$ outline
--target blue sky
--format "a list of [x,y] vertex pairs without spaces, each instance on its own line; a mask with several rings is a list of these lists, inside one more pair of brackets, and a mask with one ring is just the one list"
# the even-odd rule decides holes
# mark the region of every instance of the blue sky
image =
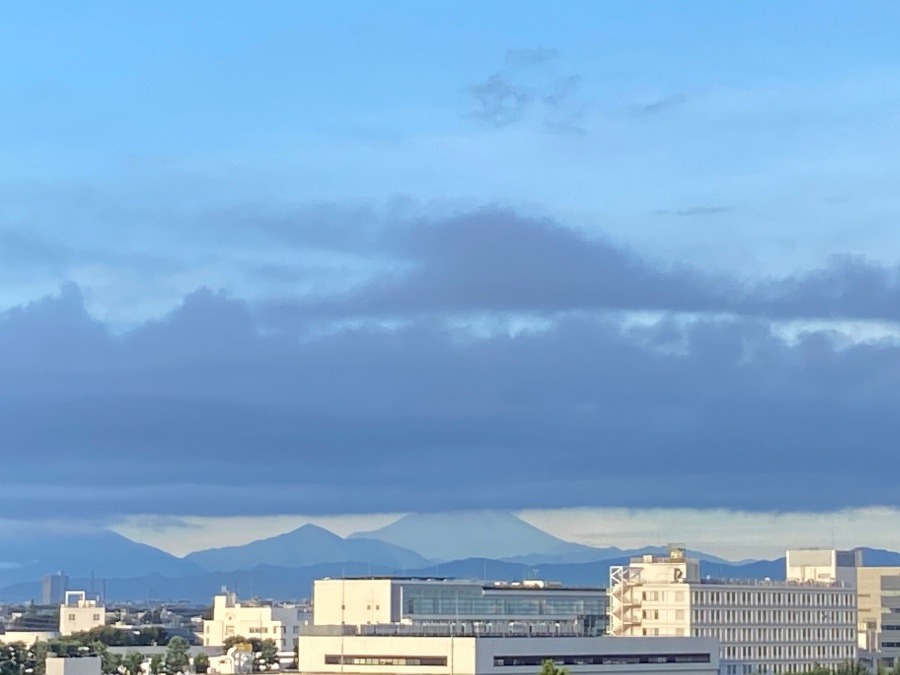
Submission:
[[[71,517],[104,523],[145,515],[264,518],[288,514],[365,514],[453,508],[668,508],[822,512],[893,504],[898,372],[900,83],[897,3],[775,2],[369,3],[96,3],[21,4],[4,12],[0,80],[8,104],[0,107],[0,346],[3,446],[20,449],[9,461],[24,479],[0,503],[15,518]],[[638,481],[619,460],[642,456],[652,469]],[[83,471],[106,487],[87,495],[70,484]],[[248,462],[270,462],[247,478]]]

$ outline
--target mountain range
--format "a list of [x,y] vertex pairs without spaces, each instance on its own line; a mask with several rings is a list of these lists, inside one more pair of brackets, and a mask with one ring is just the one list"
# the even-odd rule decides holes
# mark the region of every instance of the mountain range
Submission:
[[[59,531],[48,535],[26,530],[0,539],[0,601],[23,601],[40,598],[40,578],[45,574],[64,569],[71,578],[70,587],[105,591],[108,600],[181,600],[205,604],[224,585],[245,597],[259,596],[280,599],[307,599],[315,578],[366,575],[438,576],[506,580],[540,578],[572,585],[606,586],[610,566],[625,564],[634,555],[665,553],[661,546],[637,549],[599,548],[564,541],[506,512],[473,512],[460,514],[410,514],[383,528],[341,537],[321,527],[306,525],[287,533],[241,545],[198,551],[180,558],[107,530]],[[691,555],[701,559],[701,574],[716,578],[784,578],[784,559],[732,562],[694,550]],[[877,549],[863,549],[866,565],[900,565],[899,553]]]

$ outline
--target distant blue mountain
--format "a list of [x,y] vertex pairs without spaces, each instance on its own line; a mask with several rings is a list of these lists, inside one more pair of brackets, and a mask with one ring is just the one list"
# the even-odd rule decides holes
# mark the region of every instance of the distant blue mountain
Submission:
[[100,579],[109,577],[138,576],[157,573],[170,576],[197,574],[201,569],[194,564],[147,545],[135,542],[109,530],[99,529],[63,529],[50,533],[23,528],[10,535],[0,537],[0,585],[39,580],[43,575],[63,570],[71,577],[94,578],[99,591]]
[[521,555],[589,552],[595,549],[560,539],[530,524],[510,513],[502,511],[470,511],[445,513],[414,513],[403,516],[393,523],[376,530],[352,534],[350,538],[362,538],[375,539],[416,551],[427,559],[454,560],[466,557],[485,557],[495,559],[503,559]]
[[363,538],[345,539],[323,528],[313,525],[305,525],[290,532],[238,546],[202,550],[185,556],[185,560],[194,564],[205,571],[227,572],[252,569],[260,565],[280,567],[301,567],[327,563],[352,562],[393,569],[415,568],[425,565],[428,561],[417,553],[383,541]]
[[[381,575],[440,577],[518,581],[537,578],[578,586],[605,587],[608,583],[610,565],[628,564],[629,555],[606,560],[588,563],[549,564],[536,567],[524,564],[484,558],[471,558],[404,570],[361,563],[329,563],[293,568],[261,565],[248,570],[229,572],[212,572],[172,578],[159,575],[107,580],[107,597],[111,600],[182,600],[207,605],[223,585],[235,590],[243,597],[260,597],[284,600],[310,598],[313,581],[318,578]],[[784,559],[731,566],[718,563],[702,563],[702,574],[716,578],[744,579],[749,578],[784,579]],[[26,601],[40,596],[40,583],[33,582],[0,588],[0,602]]]

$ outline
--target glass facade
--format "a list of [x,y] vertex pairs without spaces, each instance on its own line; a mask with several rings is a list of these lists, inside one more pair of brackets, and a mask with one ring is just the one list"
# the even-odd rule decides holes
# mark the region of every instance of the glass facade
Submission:
[[476,585],[450,584],[443,586],[439,584],[409,584],[403,586],[401,594],[402,615],[406,619],[417,621],[426,619],[471,620],[489,621],[493,619],[529,621],[542,620],[578,622],[587,634],[605,633],[606,624],[607,602],[605,590],[574,590],[498,589]]

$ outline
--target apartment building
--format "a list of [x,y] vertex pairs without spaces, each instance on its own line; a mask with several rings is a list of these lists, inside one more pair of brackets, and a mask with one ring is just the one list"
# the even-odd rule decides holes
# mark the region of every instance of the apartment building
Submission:
[[505,623],[531,625],[540,630],[552,628],[561,632],[601,635],[606,632],[607,596],[605,588],[568,587],[544,581],[492,582],[439,578],[368,577],[347,579],[323,579],[314,581],[314,623],[318,625],[364,625],[397,623],[444,624],[463,622],[481,623],[488,632]]
[[[701,578],[699,561],[687,558],[683,546],[672,546],[668,556],[645,556],[632,559],[629,565],[611,568],[609,592],[610,608],[609,631],[612,636],[693,636],[717,638],[719,642],[721,671],[726,675],[757,673],[772,674],[802,672],[817,664],[832,666],[855,659],[857,655],[857,617],[855,583],[855,557],[833,556],[830,569],[820,555],[806,555],[804,551],[788,552],[788,581],[750,580],[717,580]],[[847,566],[854,567],[853,583],[848,583]]]
[[59,634],[65,636],[80,632],[88,631],[96,627],[104,626],[106,622],[106,609],[95,599],[88,599],[86,591],[65,591],[63,602],[60,606],[59,621]]
[[310,622],[310,616],[303,607],[292,605],[275,605],[255,602],[243,603],[238,602],[236,593],[224,592],[214,597],[212,619],[204,620],[201,638],[204,647],[221,647],[229,637],[241,637],[249,639],[274,640],[280,651],[284,653],[292,652],[300,632],[300,627]]

